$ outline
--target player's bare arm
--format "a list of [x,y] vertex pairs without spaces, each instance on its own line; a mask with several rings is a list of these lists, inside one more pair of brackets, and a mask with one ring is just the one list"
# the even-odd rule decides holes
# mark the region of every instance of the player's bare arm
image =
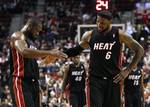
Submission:
[[51,56],[60,57],[65,57],[63,58],[67,57],[67,56],[58,50],[44,51],[46,50],[38,50],[32,49],[27,47],[27,44],[25,40],[24,34],[21,32],[16,32],[12,35],[11,39],[12,37],[11,42],[11,47],[14,47],[23,57],[28,58],[32,58],[45,57],[49,55]]
[[61,86],[60,100],[61,100],[65,97],[63,97],[64,93],[67,83],[68,74],[69,70],[69,65],[65,65],[65,64],[61,67],[60,72],[61,70],[64,74],[63,75],[63,80]]
[[142,106],[140,107],[144,107],[145,98],[144,97],[144,72],[142,68],[141,70],[141,81],[140,85],[141,91],[142,97],[141,95],[142,99]]
[[144,50],[142,46],[135,40],[130,36],[127,34],[121,31],[119,32],[120,34],[120,42],[125,44],[128,48],[134,52],[135,54],[132,61],[128,67],[128,68],[131,72],[137,65],[141,59],[144,53]]
[[63,93],[67,84],[67,81],[69,69],[69,65],[63,65],[62,70],[62,72],[64,72],[62,85],[61,90],[62,94]]
[[89,43],[92,33],[92,31],[88,31],[84,33],[82,37],[80,42],[79,43],[80,46],[85,49],[89,47]]
[[81,40],[77,46],[73,48],[71,48],[63,52],[65,53],[69,56],[67,57],[74,57],[78,55],[85,49],[89,47],[89,41],[91,37],[92,33],[92,31],[88,31],[84,33],[81,39]]
[[141,59],[144,53],[144,50],[142,46],[135,40],[129,35],[120,30],[119,32],[119,36],[120,42],[125,44],[128,48],[134,52],[135,54],[132,60],[132,61],[127,68],[123,69],[119,74],[114,77],[114,82],[116,83],[123,79],[125,79],[128,75],[137,65]]

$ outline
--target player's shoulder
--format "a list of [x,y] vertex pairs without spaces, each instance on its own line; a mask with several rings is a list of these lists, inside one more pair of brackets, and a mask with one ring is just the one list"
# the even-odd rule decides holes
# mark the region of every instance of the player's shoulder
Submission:
[[25,36],[24,35],[21,31],[17,31],[15,32],[11,35],[12,40],[13,39],[20,40],[24,40]]
[[86,35],[91,35],[94,30],[88,30],[90,31],[86,31],[83,36]]
[[87,31],[83,34],[82,39],[82,40],[90,42],[89,41],[92,35],[93,31],[94,30],[90,30],[88,31]]
[[119,36],[124,37],[124,36],[127,37],[132,38],[132,36],[126,32],[120,29],[119,30],[118,28]]
[[119,34],[121,34],[121,35],[125,33],[126,32],[120,29],[118,29]]
[[133,37],[131,35],[124,31],[119,29],[118,33],[119,31],[119,39],[121,43],[126,43],[124,44],[128,43],[132,43],[130,42],[133,41]]

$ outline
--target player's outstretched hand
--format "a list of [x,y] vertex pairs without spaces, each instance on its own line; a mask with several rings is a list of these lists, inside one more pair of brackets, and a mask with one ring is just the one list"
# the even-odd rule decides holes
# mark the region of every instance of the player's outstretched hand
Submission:
[[56,59],[58,59],[58,57],[52,56],[48,56],[46,57],[41,61],[41,65],[49,65],[47,64],[51,63],[55,62]]
[[113,78],[115,80],[112,82],[116,83],[121,82],[123,80],[129,75],[130,71],[129,69],[125,68],[122,70],[120,70],[122,71]]
[[51,53],[50,56],[58,57],[56,58],[62,58],[60,59],[64,58],[68,58],[68,56],[64,53],[57,49],[54,49],[49,52]]
[[45,65],[43,64],[48,65],[49,63],[53,63],[56,59],[63,59],[69,57],[64,53],[62,52],[57,49],[54,49],[50,51],[51,54],[43,59],[41,63],[41,65]]

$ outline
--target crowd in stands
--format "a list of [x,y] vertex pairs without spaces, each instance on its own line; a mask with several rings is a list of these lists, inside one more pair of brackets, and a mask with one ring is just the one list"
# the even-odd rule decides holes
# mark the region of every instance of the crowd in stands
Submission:
[[[58,0],[56,3],[55,0],[45,0],[46,4],[45,9],[44,7],[44,12],[40,13],[29,11],[28,8],[23,9],[22,7],[26,7],[27,5],[35,9],[34,5],[37,3],[37,0],[30,2],[32,0],[13,0],[17,2],[13,2],[12,4],[11,0],[6,0],[9,2],[0,3],[3,6],[0,8],[0,12],[4,11],[4,10],[8,12],[7,16],[0,14],[0,72],[0,107],[12,107],[12,102],[11,98],[8,84],[8,80],[10,72],[9,67],[9,39],[7,40],[9,36],[9,28],[11,20],[11,15],[9,12],[18,12],[17,10],[24,12],[25,16],[25,20],[31,17],[35,16],[41,19],[43,23],[43,30],[40,35],[41,35],[35,42],[38,49],[42,49],[46,50],[55,48],[59,48],[61,50],[65,50],[63,49],[73,47],[78,43],[74,40],[77,34],[77,24],[91,24],[95,23],[96,16],[94,11],[92,14],[90,7],[85,0],[70,0],[70,2]],[[140,63],[142,65],[140,66],[144,71],[144,83],[145,87],[144,89],[145,99],[145,107],[150,107],[150,26],[145,19],[139,19],[135,18],[140,14],[134,14],[137,12],[122,12],[118,11],[114,6],[113,8],[114,23],[126,23],[126,32],[132,35],[134,39],[135,39],[143,46],[145,50],[145,54]],[[48,64],[50,65],[41,65],[40,63],[41,59],[38,59],[40,74],[40,79],[41,99],[42,107],[68,107],[68,102],[66,98],[60,101],[60,88],[62,80],[63,73],[61,70],[62,65],[66,62],[70,62],[71,59],[62,60],[58,59],[53,63]],[[80,58],[84,63],[87,70],[88,70],[89,56],[88,51],[81,54]],[[128,64],[128,59],[129,53],[127,48],[124,52],[126,57],[124,58]],[[12,6],[14,10],[9,11]],[[139,24],[139,20],[141,20]],[[9,4],[10,6],[6,5]],[[22,8],[23,10],[19,9]],[[149,23],[149,18],[148,21]]]

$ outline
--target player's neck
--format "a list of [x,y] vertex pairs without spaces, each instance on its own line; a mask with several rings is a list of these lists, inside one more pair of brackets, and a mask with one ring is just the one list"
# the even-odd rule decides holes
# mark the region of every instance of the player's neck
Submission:
[[137,67],[132,70],[134,71],[138,70],[137,69]]
[[76,67],[79,67],[80,63],[78,62],[79,63],[75,63]]
[[29,28],[28,25],[25,25],[21,30],[21,32],[25,33],[28,32],[29,32]]
[[25,36],[25,38],[31,41],[35,41],[36,38],[35,38],[31,32],[32,31],[27,30],[23,30],[22,32]]
[[29,40],[35,41],[36,38],[35,38],[31,32],[31,31],[26,24],[21,30],[21,32],[25,35],[26,39],[31,39]]
[[26,35],[25,36],[29,35],[30,33],[29,28],[28,30],[27,26],[24,26],[21,30],[22,33]]
[[105,35],[113,28],[111,26],[109,27],[104,30],[99,33],[102,33],[104,35]]
[[22,33],[25,34],[26,37],[29,33],[30,35],[30,31],[25,30],[21,30]]

